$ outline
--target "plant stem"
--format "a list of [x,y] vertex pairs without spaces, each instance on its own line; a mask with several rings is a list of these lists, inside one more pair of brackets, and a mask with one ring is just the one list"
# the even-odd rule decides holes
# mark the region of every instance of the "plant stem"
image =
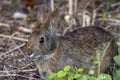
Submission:
[[72,15],[73,13],[73,0],[68,0],[69,2],[69,15]]
[[106,44],[106,46],[104,50],[101,58],[99,56],[98,59],[98,70],[97,75],[101,74],[100,73],[100,71],[101,63],[109,47],[112,40],[110,41]]
[[55,10],[54,9],[54,0],[51,0],[51,11]]

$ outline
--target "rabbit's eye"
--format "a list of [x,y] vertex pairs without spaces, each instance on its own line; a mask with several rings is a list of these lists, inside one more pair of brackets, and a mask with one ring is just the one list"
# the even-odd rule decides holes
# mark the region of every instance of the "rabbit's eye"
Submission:
[[39,43],[44,43],[44,38],[42,36],[39,41]]

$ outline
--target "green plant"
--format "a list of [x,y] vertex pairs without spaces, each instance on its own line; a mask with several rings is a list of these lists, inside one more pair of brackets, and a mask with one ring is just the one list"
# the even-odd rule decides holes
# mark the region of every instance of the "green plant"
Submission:
[[96,57],[97,59],[96,63],[98,66],[97,65],[98,70],[97,71],[97,75],[101,74],[100,73],[100,71],[101,63],[104,57],[106,52],[109,47],[111,42],[108,42],[108,43],[102,53],[102,56],[99,56],[99,52],[97,50],[96,53]]
[[116,69],[115,74],[115,80],[120,80],[120,55],[118,55],[113,58],[115,62],[115,63],[119,68]]
[[116,64],[120,66],[120,55],[118,55],[113,58]]
[[120,80],[120,69],[117,69],[116,71],[115,80]]
[[86,74],[82,74],[84,70],[82,69],[84,68],[77,68],[79,69],[75,68],[74,68],[68,65],[69,66],[67,66],[62,70],[60,70],[60,71],[56,73],[52,73],[46,80],[64,80],[62,79],[69,80],[112,80],[111,76],[107,74],[103,73],[100,73],[98,76],[98,77]]
[[79,79],[81,78],[82,74],[81,73],[83,72],[83,68],[77,68],[79,69],[75,68],[74,68],[68,65],[69,66],[64,67],[64,69],[59,71],[60,72],[54,73],[53,73],[46,79],[49,80],[62,80],[63,78],[67,78],[68,80]]
[[[118,67],[118,68],[115,73],[115,80],[120,80],[120,46],[118,46],[118,55],[114,56],[113,61],[114,59],[115,63]],[[120,42],[120,37],[119,35],[118,41]],[[119,33],[120,35],[120,32]]]
[[[120,80],[120,54],[118,55],[113,58],[115,62],[118,67],[118,68],[115,73],[115,80]],[[120,52],[119,51],[119,53],[120,53]]]

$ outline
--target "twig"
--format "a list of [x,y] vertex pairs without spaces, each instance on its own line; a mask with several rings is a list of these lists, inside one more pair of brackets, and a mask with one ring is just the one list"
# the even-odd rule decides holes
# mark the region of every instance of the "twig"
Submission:
[[96,7],[96,11],[100,10],[102,7],[106,5],[106,3],[104,1],[97,9]]
[[109,21],[113,22],[120,23],[120,20],[114,19],[110,19],[102,18],[97,19],[100,21]]
[[20,45],[4,53],[2,53],[1,52],[0,57],[10,53],[16,50],[17,49],[22,47],[26,45],[26,43],[24,43]]
[[24,66],[21,68],[22,70],[25,69],[30,66],[33,65],[33,62],[30,63],[25,66]]
[[36,80],[36,78],[30,77],[25,76],[17,74],[9,74],[11,75],[0,74],[0,77],[7,76],[5,77],[12,76],[17,76],[30,79]]
[[[23,75],[16,74],[16,73],[23,72],[32,72],[37,70],[35,69],[30,69],[26,70],[17,70],[7,71],[9,70],[5,71],[0,71],[0,76],[6,76],[8,77],[11,76],[9,77],[16,76],[27,78],[34,79],[35,80],[35,78],[29,77],[27,77]],[[9,74],[8,75],[8,73],[9,73]],[[13,80],[13,79],[12,78],[12,80]]]
[[[25,33],[32,33],[32,30],[30,29],[25,28],[25,27],[20,26],[15,28],[17,28],[17,30],[18,30]],[[12,28],[11,27],[13,26],[9,25],[11,24],[5,23],[0,22],[0,27]]]
[[54,9],[54,0],[51,0],[51,11],[55,10]]
[[0,76],[18,76],[18,74],[9,74],[11,75],[0,74]]
[[120,46],[120,42],[116,42],[118,46]]
[[120,2],[119,2],[112,4],[111,7],[119,6],[120,4]]
[[38,69],[29,69],[27,70],[17,70],[5,71],[0,71],[0,75],[2,73],[6,74],[9,73],[13,73],[26,72],[33,72],[37,70]]
[[91,24],[94,25],[96,16],[97,14],[96,10],[93,10],[93,13],[92,20]]
[[74,13],[78,12],[77,11],[77,9],[78,5],[77,7],[78,0],[74,0]]
[[120,26],[120,23],[110,23],[112,22],[108,23],[109,25]]
[[88,11],[84,11],[83,14],[82,19],[83,17],[82,26],[82,27],[89,26],[90,26],[91,17],[88,15],[87,16]]
[[[17,48],[24,57],[30,62],[32,61],[29,59],[27,55],[26,56],[24,52],[23,54],[23,51],[19,48]],[[18,46],[13,40],[12,41],[16,48]]]
[[13,80],[12,76],[10,76],[10,74],[5,65],[4,68],[6,72],[7,75],[9,75],[9,78]]
[[[18,38],[20,37],[14,37],[13,35],[12,39],[19,40],[19,41],[28,42],[28,39]],[[11,39],[11,35],[8,35],[0,34],[0,37],[8,38]]]
[[1,23],[0,21],[0,26],[6,27],[10,27],[10,25],[6,23]]
[[31,29],[27,29],[27,28],[21,26],[21,27],[18,28],[18,30],[26,33],[32,33],[32,30]]
[[69,2],[69,15],[72,15],[73,13],[73,0],[68,0]]

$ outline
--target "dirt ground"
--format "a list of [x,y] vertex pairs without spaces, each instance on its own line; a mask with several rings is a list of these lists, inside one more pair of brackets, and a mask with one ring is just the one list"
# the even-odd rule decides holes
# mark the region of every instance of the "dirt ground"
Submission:
[[[41,17],[45,16],[44,17],[44,18],[50,14],[51,10],[51,4],[50,0],[0,0],[0,80],[36,80],[41,77],[40,76],[35,66],[34,65],[33,61],[29,58],[32,53],[29,53],[26,49],[26,45],[30,36],[32,32],[32,30],[36,25],[39,19],[39,13],[39,12],[44,14],[40,16]],[[76,27],[81,27],[86,24],[83,24],[83,20],[82,16],[85,15],[89,16],[86,18],[88,19],[89,17],[90,21],[90,24],[87,26],[92,25],[101,26],[108,30],[118,39],[120,28],[120,0],[78,0],[77,9],[73,14],[78,26]],[[57,31],[61,34],[65,28],[69,26],[64,19],[64,15],[65,16],[69,14],[69,9],[68,0],[54,0],[54,6],[59,8],[60,16],[59,26],[60,30]],[[41,12],[41,8],[44,8],[44,12]],[[117,42],[119,45],[119,40]],[[83,12],[86,12],[84,15]],[[95,15],[95,18],[92,17]]]

